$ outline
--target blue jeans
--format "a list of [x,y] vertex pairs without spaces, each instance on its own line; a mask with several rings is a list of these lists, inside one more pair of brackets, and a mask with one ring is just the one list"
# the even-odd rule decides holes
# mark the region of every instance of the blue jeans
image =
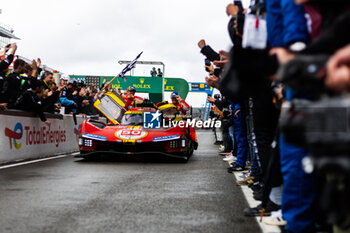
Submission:
[[235,133],[235,140],[237,148],[237,159],[235,163],[241,167],[245,167],[247,159],[249,148],[247,138],[247,129],[245,119],[240,112],[239,114],[238,112],[238,117],[234,116],[233,125]]
[[283,179],[282,202],[282,213],[283,217],[287,222],[287,229],[295,233],[306,233],[314,231],[315,216],[316,214],[313,206],[315,199],[316,184],[315,177],[305,173],[302,167],[302,159],[309,154],[303,149],[294,146],[286,142],[285,141],[282,135],[280,137],[280,145],[281,167]]
[[229,127],[229,135],[232,141],[232,148],[236,147],[235,146],[234,130],[234,129],[233,125]]

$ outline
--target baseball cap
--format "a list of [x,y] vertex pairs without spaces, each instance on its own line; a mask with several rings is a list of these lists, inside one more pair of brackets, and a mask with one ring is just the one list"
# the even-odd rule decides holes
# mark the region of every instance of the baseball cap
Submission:
[[136,91],[135,87],[133,86],[129,86],[127,89],[127,91]]
[[171,98],[175,98],[178,94],[177,92],[172,92],[171,97]]

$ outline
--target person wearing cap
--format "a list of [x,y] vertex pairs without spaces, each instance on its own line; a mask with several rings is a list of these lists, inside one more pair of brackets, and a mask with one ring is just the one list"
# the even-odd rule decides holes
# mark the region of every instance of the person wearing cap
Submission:
[[134,86],[131,86],[127,88],[126,92],[126,96],[124,98],[126,103],[125,107],[127,110],[132,108],[136,106],[136,104],[141,104],[143,102],[143,98],[139,97],[140,96],[135,96],[136,90]]
[[171,97],[172,102],[176,107],[179,112],[185,115],[188,110],[190,109],[190,105],[181,98],[177,92],[172,92]]

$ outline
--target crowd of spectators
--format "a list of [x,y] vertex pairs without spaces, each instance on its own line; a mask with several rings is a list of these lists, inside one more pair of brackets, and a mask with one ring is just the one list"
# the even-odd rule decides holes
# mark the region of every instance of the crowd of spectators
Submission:
[[[45,71],[40,68],[41,64],[41,59],[33,60],[30,65],[20,58],[16,58],[15,54],[17,49],[16,43],[7,45],[1,52],[4,59],[0,62],[0,107],[2,110],[9,109],[14,109],[27,111],[36,113],[44,123],[50,126],[50,122],[45,116],[44,112],[51,113],[59,113],[95,116],[98,115],[98,111],[94,108],[93,104],[97,98],[98,89],[92,83],[87,87],[85,83],[81,81],[70,80],[68,76],[61,75],[59,79],[59,83],[55,83],[54,74],[49,71]],[[13,70],[9,68],[13,61]]]
[[[340,199],[336,197],[337,192],[343,193],[349,189],[348,179],[338,182],[345,188],[340,191],[332,184],[323,192],[319,181],[328,182],[329,176],[322,180],[320,174],[303,170],[303,161],[310,156],[309,151],[288,142],[278,123],[281,117],[281,110],[296,99],[315,101],[309,92],[301,92],[296,86],[289,84],[302,79],[303,74],[315,73],[324,86],[326,93],[332,92],[332,96],[350,92],[350,2],[345,0],[257,0],[247,1],[248,8],[244,9],[241,0],[234,0],[233,4],[227,4],[226,12],[229,17],[228,33],[232,43],[231,51],[215,51],[202,39],[198,43],[201,53],[211,62],[204,67],[209,74],[205,79],[206,83],[220,91],[221,95],[206,99],[216,107],[211,115],[222,120],[222,137],[216,137],[217,142],[224,141],[219,150],[224,160],[229,162],[228,173],[239,172],[239,177],[236,181],[237,185],[247,185],[252,189],[255,199],[262,202],[258,206],[244,210],[245,216],[271,216],[264,219],[265,224],[283,226],[284,232],[302,233],[321,232],[349,232],[349,196]],[[289,82],[280,82],[283,69],[286,65],[294,64]],[[308,62],[317,61],[320,54],[326,55],[329,59],[321,69],[314,72],[317,66]],[[321,208],[320,199],[329,203],[338,203],[328,205],[334,212]],[[299,86],[303,86],[306,82],[302,80]]]

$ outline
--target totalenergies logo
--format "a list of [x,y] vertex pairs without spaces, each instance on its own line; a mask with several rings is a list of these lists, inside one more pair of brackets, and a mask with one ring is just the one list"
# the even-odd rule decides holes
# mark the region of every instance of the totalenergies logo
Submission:
[[39,127],[31,126],[24,126],[20,123],[17,123],[14,128],[14,130],[8,129],[10,128],[5,128],[5,136],[9,137],[10,147],[11,150],[14,144],[15,149],[19,149],[22,147],[22,143],[19,143],[16,141],[22,139],[22,135],[24,137],[23,140],[24,145],[28,146],[37,145],[54,144],[57,148],[62,143],[66,142],[67,138],[66,137],[66,130],[62,129],[59,124],[58,129],[51,129],[44,126]]
[[22,145],[21,143],[17,143],[16,139],[17,140],[20,140],[22,138],[23,134],[23,128],[22,124],[18,122],[15,126],[13,132],[11,129],[7,128],[5,128],[5,136],[9,137],[10,149],[12,149],[12,146],[13,144],[16,149],[20,149]]

